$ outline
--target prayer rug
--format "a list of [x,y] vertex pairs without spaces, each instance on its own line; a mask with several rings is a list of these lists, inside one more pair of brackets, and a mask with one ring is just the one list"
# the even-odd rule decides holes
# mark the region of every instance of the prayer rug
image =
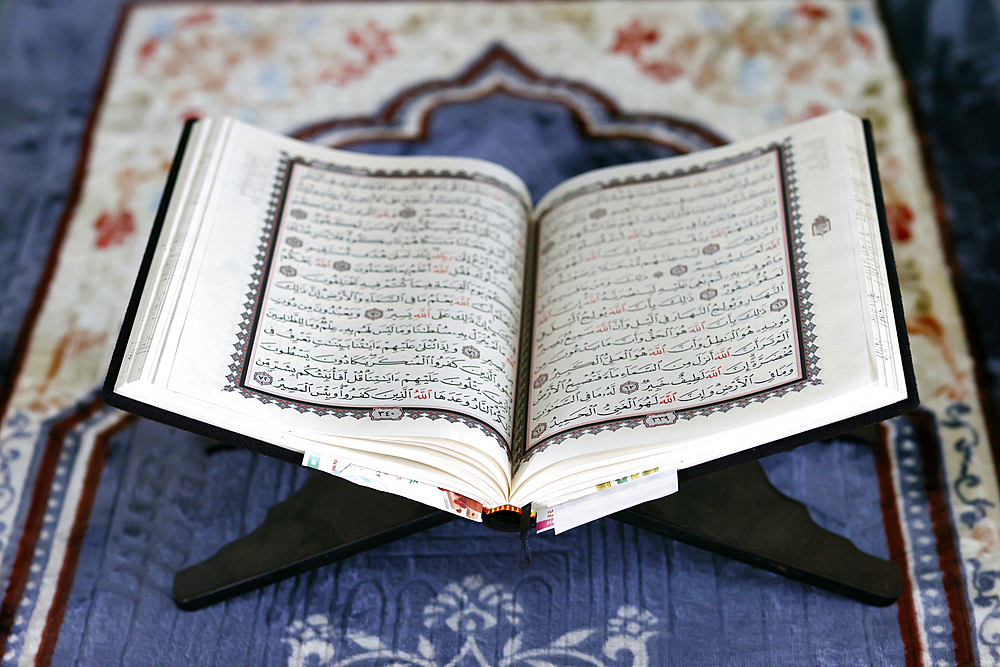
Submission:
[[[0,605],[0,665],[348,665],[620,665],[943,665],[1000,663],[1000,501],[988,429],[990,411],[955,290],[939,209],[904,80],[879,6],[870,2],[593,2],[378,2],[146,3],[127,5],[115,25],[119,1],[51,3],[9,0],[1,7],[2,97],[5,218],[0,239],[3,376],[0,431],[0,549],[5,594]],[[169,598],[173,574],[257,526],[268,509],[303,483],[305,470],[241,450],[214,450],[201,438],[107,408],[97,398],[178,135],[186,117],[225,114],[318,142],[377,152],[461,154],[498,161],[523,176],[536,197],[568,175],[599,166],[692,150],[756,134],[839,107],[872,119],[921,399],[921,411],[889,422],[875,447],[846,441],[819,442],[762,461],[774,485],[806,505],[817,522],[873,554],[893,559],[904,572],[904,595],[890,608],[871,608],[607,519],[565,533],[532,538],[532,567],[517,569],[516,544],[468,522],[453,522],[197,612],[179,612]]]

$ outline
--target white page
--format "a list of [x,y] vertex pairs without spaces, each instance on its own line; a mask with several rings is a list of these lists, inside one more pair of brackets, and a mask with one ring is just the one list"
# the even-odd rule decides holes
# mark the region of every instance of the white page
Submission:
[[[195,206],[211,224],[196,228],[186,241],[184,281],[171,287],[173,308],[164,321],[155,380],[160,402],[182,414],[302,452],[306,444],[291,431],[384,441],[370,448],[394,457],[407,449],[406,439],[433,438],[455,442],[479,470],[491,470],[495,486],[506,490],[512,398],[519,329],[523,253],[528,193],[515,175],[495,165],[468,159],[385,158],[346,153],[296,142],[229,121],[221,122],[233,131]],[[138,398],[141,394],[126,385],[120,393]],[[307,292],[314,285],[327,289],[326,293]]]
[[[546,493],[544,487],[589,470],[595,458],[660,456],[659,467],[667,470],[691,466],[902,400],[906,396],[898,349],[884,355],[896,373],[880,373],[871,354],[873,319],[868,305],[870,274],[858,270],[856,195],[870,201],[870,191],[857,193],[847,156],[865,148],[858,119],[842,112],[793,126],[760,138],[680,158],[607,169],[580,176],[554,189],[540,205],[540,260],[530,406],[529,457],[516,473],[514,502]],[[883,297],[879,316],[892,323],[891,304]],[[870,255],[882,256],[869,227]],[[672,236],[659,233],[673,226]]]

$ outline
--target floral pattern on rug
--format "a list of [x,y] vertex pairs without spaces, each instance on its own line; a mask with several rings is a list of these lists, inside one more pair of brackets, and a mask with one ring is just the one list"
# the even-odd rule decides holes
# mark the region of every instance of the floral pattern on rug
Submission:
[[[315,614],[289,624],[285,641],[289,648],[288,667],[341,667],[389,662],[397,666],[428,667],[459,665],[470,665],[506,667],[520,664],[541,667],[578,664],[599,667],[618,665],[645,667],[650,664],[646,642],[657,633],[658,619],[651,613],[632,606],[622,606],[607,620],[605,628],[582,628],[568,632],[545,645],[535,646],[527,643],[521,627],[523,610],[515,603],[513,594],[503,585],[485,583],[481,576],[473,575],[448,585],[427,604],[423,611],[423,625],[428,630],[440,629],[454,635],[446,644],[459,646],[457,652],[440,650],[431,633],[418,635],[411,646],[403,648],[391,646],[381,637],[363,631],[347,632],[331,623],[327,616]],[[508,636],[497,653],[497,641],[504,633]]]
[[[83,157],[82,167],[44,302],[31,323],[30,341],[0,425],[0,550],[10,563],[18,546],[19,521],[32,497],[33,468],[53,420],[87,398],[102,381],[183,119],[195,115],[230,114],[277,131],[291,132],[323,118],[373,116],[397,92],[425,81],[452,77],[498,40],[536,70],[581,82],[604,92],[628,113],[667,112],[693,117],[735,140],[840,106],[869,117],[874,123],[884,191],[923,406],[936,420],[947,494],[973,616],[972,623],[981,654],[999,657],[996,625],[1000,620],[1000,546],[997,482],[974,378],[975,366],[941,246],[941,234],[902,80],[873,2],[687,2],[655,3],[379,3],[377,11],[361,3],[135,4],[127,17]],[[512,645],[511,654],[554,648],[548,643],[530,648]],[[326,660],[348,658],[340,648]],[[321,622],[310,614],[310,629]],[[419,643],[409,655],[422,655]]]

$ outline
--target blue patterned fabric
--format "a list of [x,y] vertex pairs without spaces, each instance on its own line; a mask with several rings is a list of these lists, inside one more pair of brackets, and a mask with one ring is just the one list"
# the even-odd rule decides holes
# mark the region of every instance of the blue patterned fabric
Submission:
[[[453,522],[198,612],[179,612],[169,598],[173,574],[258,526],[268,508],[300,486],[305,470],[239,449],[206,453],[204,439],[141,419],[108,438],[93,505],[83,533],[61,623],[42,659],[53,665],[332,665],[336,664],[493,665],[903,665],[913,658],[895,606],[881,609],[864,606],[610,520],[602,520],[560,535],[532,538],[533,564],[527,572],[517,569],[517,542],[467,522]],[[5,0],[0,12],[0,384],[13,379],[16,340],[67,199],[71,177],[117,11],[119,0],[83,1]],[[958,253],[980,322],[994,388],[1000,393],[1000,281],[995,260],[1000,238],[1000,210],[995,187],[1000,175],[1000,32],[988,0],[891,0],[886,7],[925,118]],[[654,157],[650,148],[618,142],[576,144],[572,121],[557,108],[496,96],[477,109],[498,133],[480,141],[451,133],[453,144],[367,146],[370,151],[466,153],[499,161],[526,176],[536,197],[569,174],[609,163]],[[865,552],[889,557],[873,454],[867,445],[840,441],[814,444],[762,461],[773,484],[807,505],[817,523],[850,539]],[[945,596],[926,494],[934,473],[921,465],[915,425],[903,419],[890,446],[900,462],[920,571],[917,598],[932,610]],[[92,406],[62,448],[64,468],[78,455],[77,445],[100,430],[111,410]],[[50,536],[44,525],[19,612],[27,615],[36,601]],[[956,649],[951,634],[926,627],[933,664],[954,664]],[[566,150],[540,157],[523,152],[525,127]],[[12,664],[23,636],[15,619],[4,619],[8,650],[0,665]],[[461,108],[437,114],[434,120],[455,127]]]
[[[236,449],[205,456],[200,438],[143,420],[112,439],[53,664],[104,665],[285,664],[298,650],[306,665],[336,664],[379,649],[384,663],[444,665],[471,643],[487,665],[503,663],[505,647],[528,662],[530,655],[552,664],[630,664],[607,653],[616,645],[650,665],[790,664],[855,665],[897,665],[904,654],[894,607],[871,608],[607,519],[559,535],[532,538],[532,566],[522,573],[517,567],[517,540],[465,521],[456,521],[236,599],[192,613],[178,611],[168,597],[173,573],[258,525],[270,505],[282,499],[303,482],[306,471]],[[848,537],[864,550],[887,557],[871,449],[847,443],[820,443],[764,461],[770,477],[779,487],[800,493],[811,486],[808,503],[817,522]],[[472,656],[464,664],[481,664]]]

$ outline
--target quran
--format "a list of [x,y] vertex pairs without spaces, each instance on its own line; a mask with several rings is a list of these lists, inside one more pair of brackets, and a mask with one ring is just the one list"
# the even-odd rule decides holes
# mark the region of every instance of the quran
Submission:
[[911,410],[917,398],[869,126],[842,110],[742,142],[687,155],[601,169],[570,178],[533,204],[523,181],[501,166],[476,159],[372,156],[304,143],[227,118],[190,121],[184,129],[104,388],[108,404],[482,521],[501,512],[533,512],[539,530],[562,530],[674,491],[680,478],[834,435]]

